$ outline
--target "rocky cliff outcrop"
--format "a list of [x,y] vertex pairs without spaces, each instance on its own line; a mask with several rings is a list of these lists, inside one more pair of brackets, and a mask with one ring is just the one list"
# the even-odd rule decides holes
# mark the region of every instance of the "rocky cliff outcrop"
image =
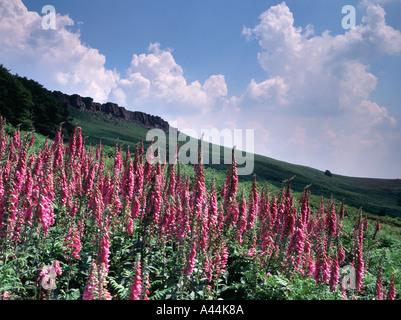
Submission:
[[169,123],[158,116],[154,116],[140,111],[131,111],[127,110],[123,107],[118,106],[116,103],[107,102],[102,104],[94,101],[91,97],[82,97],[76,94],[70,95],[65,94],[59,91],[54,91],[53,94],[55,98],[65,104],[69,108],[71,108],[93,112],[102,113],[116,118],[134,122],[149,129],[158,128],[168,133],[169,127]]

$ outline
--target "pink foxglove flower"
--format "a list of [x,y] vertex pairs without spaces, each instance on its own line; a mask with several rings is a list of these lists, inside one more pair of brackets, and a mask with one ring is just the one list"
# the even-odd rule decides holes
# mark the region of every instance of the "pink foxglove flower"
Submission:
[[305,272],[310,275],[312,275],[314,274],[316,269],[315,260],[309,255],[307,255],[307,258],[305,264]]
[[10,292],[8,291],[4,291],[4,293],[0,293],[0,300],[9,300]]
[[141,299],[142,287],[141,268],[141,264],[139,259],[136,267],[136,271],[134,280],[132,284],[131,291],[131,300],[139,300]]
[[304,228],[301,222],[301,226],[297,227],[290,240],[290,243],[287,249],[287,255],[288,257],[291,253],[295,253],[296,258],[295,263],[295,268],[298,268],[301,261],[302,255],[304,251],[306,237],[304,232]]
[[64,153],[65,152],[62,137],[62,128],[60,127],[54,140],[54,142],[52,148],[53,156],[54,154],[53,161],[53,167],[61,169],[63,165]]
[[55,261],[49,266],[44,266],[42,267],[38,278],[37,281],[41,281],[41,286],[46,290],[52,290],[56,288],[56,279],[57,275],[61,275],[62,274],[62,270],[59,261]]
[[303,224],[306,226],[309,220],[310,214],[309,193],[309,189],[307,188],[306,187],[299,201],[301,206],[301,219]]
[[171,162],[168,166],[167,173],[167,178],[166,189],[167,189],[165,193],[166,196],[165,200],[170,197],[170,198],[174,198],[175,197],[176,187],[177,183],[176,185],[175,167],[175,163],[171,164]]
[[336,235],[337,227],[337,218],[334,203],[332,200],[329,208],[327,212],[326,223],[326,229],[331,236],[333,237]]
[[76,141],[76,152],[75,157],[79,159],[83,155],[84,151],[84,142],[82,136],[82,128],[80,127],[77,128]]
[[[80,259],[80,257],[79,253],[81,250],[80,230],[79,230],[77,226],[73,227],[75,228],[70,228],[70,229],[64,241],[63,248],[64,246],[63,252],[69,252],[73,258],[74,257],[76,259]],[[68,261],[69,257],[67,257]]]
[[213,270],[211,260],[208,255],[207,257],[206,255],[204,263],[204,273],[205,277],[209,280],[207,281],[210,282],[212,281],[213,274]]
[[41,194],[39,202],[40,201],[38,209],[39,219],[39,220],[43,227],[44,233],[47,234],[50,226],[54,223],[53,205],[51,201],[47,196]]
[[149,220],[154,222],[157,225],[159,222],[161,210],[162,200],[162,195],[160,185],[160,181],[156,170],[155,170],[151,181],[151,185],[150,190],[147,195],[147,203],[149,204],[146,213]]
[[355,268],[356,284],[356,288],[358,292],[360,291],[363,283],[364,273],[365,270],[364,269],[363,252],[362,245],[360,245],[355,255]]
[[196,223],[201,224],[203,209],[206,199],[206,195],[205,180],[203,160],[201,143],[199,143],[198,152],[198,163],[194,165],[194,170],[195,174],[194,183],[191,200],[191,206],[193,209],[193,216],[198,222]]
[[338,247],[338,261],[341,266],[345,261],[345,250],[343,249],[343,245],[340,243]]
[[196,245],[195,240],[194,242],[193,240],[191,251],[188,260],[187,265],[182,272],[188,276],[191,275],[195,266],[196,247]]
[[373,237],[376,238],[381,228],[381,226],[379,222],[380,221],[377,221],[375,229],[375,232]]
[[[132,161],[128,158],[125,165],[124,170],[121,181],[121,185],[120,187],[123,200],[125,203],[129,202],[133,195],[134,189],[134,170]],[[129,148],[126,152],[128,153]],[[129,157],[129,155],[126,156]]]
[[75,126],[74,130],[70,136],[67,145],[66,152],[68,156],[70,164],[75,162],[76,144],[76,138],[77,130],[78,126]]
[[106,279],[107,275],[107,271],[105,269],[104,265],[97,265],[96,263],[92,263],[92,265],[88,281],[85,287],[83,294],[83,300],[111,300],[111,295],[107,289],[108,282]]
[[63,252],[68,252],[69,250],[68,248],[70,247],[72,239],[71,235],[72,231],[70,227],[69,231],[66,236],[64,240],[63,247],[62,253]]
[[247,228],[247,211],[246,202],[244,194],[244,192],[242,192],[242,194],[239,206],[239,216],[238,235],[238,242],[241,244],[243,240],[243,238],[242,237]]
[[292,206],[285,206],[288,207],[284,210],[283,215],[284,215],[283,220],[281,231],[280,241],[283,242],[285,238],[291,235],[292,235],[295,230],[296,212],[296,208]]
[[382,275],[383,268],[382,265],[382,259],[380,259],[379,267],[377,276],[376,285],[375,300],[383,300],[383,292]]
[[56,274],[61,275],[62,273],[62,269],[60,265],[59,261],[56,260],[53,264],[53,266],[55,270]]
[[218,223],[218,215],[217,198],[216,189],[214,181],[213,182],[212,189],[210,193],[209,202],[209,206],[208,210],[209,214],[209,229],[213,230],[217,225]]
[[132,234],[134,230],[134,220],[130,215],[128,218],[127,230],[126,228],[127,232],[127,234],[129,235],[133,235]]
[[104,269],[106,273],[109,269],[109,254],[110,246],[109,235],[109,231],[107,226],[105,226],[104,231],[103,229],[104,234],[102,239],[100,243],[100,246],[98,258],[98,263],[104,265]]
[[134,196],[132,203],[131,208],[130,218],[133,220],[138,217],[140,216],[141,206],[140,201],[137,196]]
[[257,216],[259,198],[257,188],[256,177],[254,174],[251,190],[249,195],[248,212],[248,217],[247,228],[248,230],[252,230],[254,226],[255,220]]
[[226,272],[225,268],[226,268],[228,261],[228,252],[227,247],[225,242],[222,243],[221,258],[221,262],[219,268],[219,272],[221,273]]
[[153,176],[153,165],[154,161],[153,144],[153,139],[150,143],[149,147],[146,154],[146,160],[144,166],[144,179],[148,182],[150,182]]
[[337,291],[337,286],[339,282],[339,268],[338,259],[337,255],[334,259],[334,262],[331,267],[331,275],[329,284],[333,292]]
[[318,251],[316,264],[315,265],[315,269],[314,278],[316,282],[324,283],[329,284],[330,278],[330,264],[328,260],[326,249],[324,244],[322,244],[319,249]]
[[202,214],[200,223],[201,223],[200,229],[201,232],[200,245],[203,253],[206,254],[207,246],[211,237],[211,233],[209,229],[208,223],[209,219],[209,215],[208,208],[206,205],[205,207]]
[[237,194],[238,180],[237,170],[237,166],[235,158],[235,149],[233,149],[232,152],[232,161],[230,165],[229,169],[227,173],[226,180],[224,183],[222,190],[222,194],[224,201],[224,202],[223,206],[224,210],[228,211]]
[[345,210],[344,206],[344,202],[343,200],[340,208],[339,217],[339,218],[341,222],[344,218]]
[[81,250],[81,244],[80,235],[80,231],[78,230],[78,226],[77,228],[76,226],[72,243],[72,246],[73,250],[71,255],[76,259],[80,259],[80,255],[79,254]]
[[273,198],[270,207],[270,220],[269,225],[270,223],[270,228],[273,229],[274,224],[275,226],[276,219],[278,215],[278,209],[277,200],[274,196]]
[[395,287],[395,281],[394,274],[392,274],[392,275],[388,289],[387,295],[386,298],[388,300],[395,300],[395,292],[396,294]]

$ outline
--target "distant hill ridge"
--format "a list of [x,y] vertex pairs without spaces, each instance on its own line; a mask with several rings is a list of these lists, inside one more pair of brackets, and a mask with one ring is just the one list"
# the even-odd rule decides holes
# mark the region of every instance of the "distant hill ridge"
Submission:
[[148,129],[155,129],[155,128],[163,130],[164,132],[168,132],[170,127],[169,123],[158,116],[151,115],[140,111],[131,111],[124,108],[115,103],[109,102],[101,104],[103,103],[94,102],[92,97],[82,97],[77,94],[70,95],[57,91],[53,91],[53,94],[56,99],[61,102],[68,108],[73,108],[79,110],[105,114],[111,117],[134,122]]

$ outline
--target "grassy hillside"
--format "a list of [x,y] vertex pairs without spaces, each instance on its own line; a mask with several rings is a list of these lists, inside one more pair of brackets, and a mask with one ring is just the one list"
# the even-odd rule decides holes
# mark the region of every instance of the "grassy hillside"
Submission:
[[[348,177],[334,174],[330,176],[325,175],[323,171],[318,170],[304,166],[292,164],[255,154],[254,172],[258,182],[272,188],[280,188],[283,180],[289,179],[295,176],[291,183],[292,189],[296,192],[301,192],[306,186],[310,185],[311,194],[321,197],[330,198],[331,196],[338,201],[343,201],[349,206],[354,207],[375,215],[383,215],[401,218],[401,179],[380,179]],[[121,120],[113,119],[102,114],[96,114],[83,111],[69,110],[74,123],[79,123],[83,131],[83,135],[87,137],[87,144],[97,145],[100,139],[103,146],[110,146],[111,152],[117,140],[124,148],[129,145],[131,150],[134,150],[135,145],[141,141],[146,142],[146,134],[148,130],[137,124]],[[208,166],[213,170],[208,174],[215,175],[219,179],[223,178],[227,170],[226,164]],[[240,182],[252,181],[253,176],[240,176]],[[221,148],[220,154],[223,161],[223,148]]]
[[297,177],[291,183],[293,190],[300,191],[307,185],[312,184],[310,189],[313,194],[328,197],[332,196],[337,199],[344,199],[347,204],[373,214],[381,215],[385,214],[392,217],[401,217],[401,180],[397,179],[383,179],[361,178],[350,177],[333,174],[331,177],[326,175],[321,171],[307,167],[278,161],[273,159],[261,156],[255,156],[255,173],[259,180],[268,180],[276,184],[280,182],[280,179],[289,178],[294,175]]

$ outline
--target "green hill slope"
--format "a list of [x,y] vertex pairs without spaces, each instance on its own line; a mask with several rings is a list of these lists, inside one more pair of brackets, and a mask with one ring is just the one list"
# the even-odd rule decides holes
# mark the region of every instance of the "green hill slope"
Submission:
[[[294,177],[290,185],[294,191],[300,192],[309,185],[312,194],[328,198],[332,196],[339,201],[344,200],[347,205],[357,208],[361,208],[365,212],[377,215],[384,215],[392,217],[401,217],[401,181],[397,179],[380,179],[348,177],[335,174],[328,176],[322,171],[304,166],[292,164],[259,155],[254,155],[254,172],[259,182],[278,187],[282,186],[282,181]],[[73,119],[72,123],[78,123],[82,128],[84,136],[87,136],[87,144],[97,145],[102,140],[102,145],[114,147],[117,140],[123,148],[129,145],[131,150],[134,150],[135,145],[143,140],[147,147],[146,138],[147,129],[137,124],[109,117],[103,114],[71,109],[70,114]],[[221,176],[227,169],[226,165],[209,165]],[[250,181],[254,176],[240,176],[240,181]],[[224,153],[221,147],[220,155],[222,159]]]

